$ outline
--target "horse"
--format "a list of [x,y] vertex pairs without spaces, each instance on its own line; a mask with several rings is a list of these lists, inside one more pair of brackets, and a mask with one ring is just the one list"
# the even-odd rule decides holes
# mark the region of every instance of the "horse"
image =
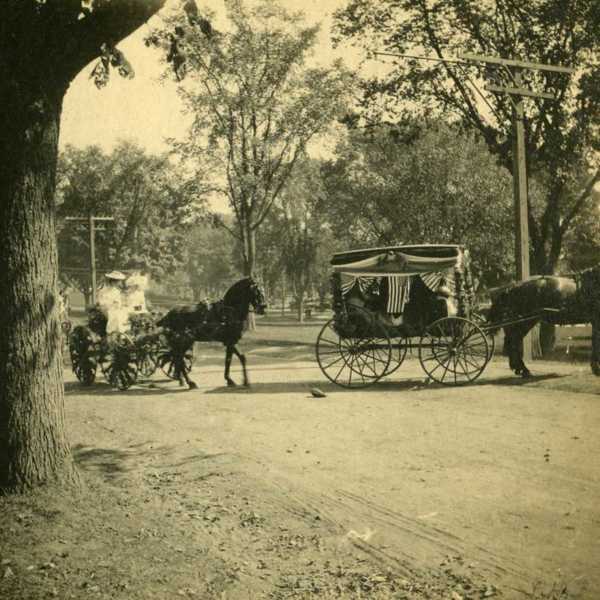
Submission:
[[[536,323],[543,321],[552,324],[566,325],[592,323],[592,343],[591,366],[593,374],[600,377],[600,264],[577,273],[554,276],[548,275],[532,277],[524,281],[491,291],[492,303],[488,317],[493,330],[503,327],[505,336],[505,351],[509,359],[509,366],[518,376],[529,377],[531,373],[523,361],[523,338]],[[501,323],[507,321],[520,321],[515,323],[493,327],[494,323]]]
[[190,390],[198,387],[188,376],[189,367],[186,363],[186,355],[189,356],[194,342],[209,342],[220,341],[225,347],[225,367],[224,376],[228,387],[237,385],[229,375],[233,355],[237,356],[242,367],[244,385],[249,386],[245,356],[238,351],[237,344],[242,337],[245,324],[252,306],[255,312],[260,315],[264,314],[267,306],[263,292],[250,276],[233,284],[224,295],[223,299],[211,304],[206,302],[173,308],[157,322],[167,342],[168,351],[166,360],[172,363],[174,378],[186,383]]

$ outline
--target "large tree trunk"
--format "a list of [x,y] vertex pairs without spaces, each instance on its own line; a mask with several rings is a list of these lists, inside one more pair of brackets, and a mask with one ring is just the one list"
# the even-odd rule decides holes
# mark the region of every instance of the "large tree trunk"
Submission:
[[60,116],[64,89],[54,94],[41,92],[26,99],[18,90],[1,112],[0,160],[0,237],[3,241],[3,249],[0,255],[0,295],[3,301],[0,316],[0,489],[7,491],[22,490],[53,481],[74,482],[78,480],[65,434],[63,385],[57,298],[57,257],[54,216],[54,190]]

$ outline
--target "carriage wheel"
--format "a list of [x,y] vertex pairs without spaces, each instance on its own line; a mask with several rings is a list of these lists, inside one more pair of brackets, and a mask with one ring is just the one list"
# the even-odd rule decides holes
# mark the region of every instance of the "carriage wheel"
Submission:
[[373,384],[386,374],[390,361],[392,351],[390,341],[383,326],[372,318],[368,326],[368,336],[366,327],[359,327],[355,335],[340,335],[340,318],[333,318],[324,325],[318,336],[316,344],[316,355],[317,361],[324,375],[332,382],[343,387],[354,388],[363,388]]
[[403,363],[407,353],[408,346],[405,344],[403,339],[399,339],[396,344],[392,343],[392,349],[389,364],[384,376],[387,376],[395,372]]
[[94,382],[96,374],[96,358],[94,352],[94,344],[89,331],[84,326],[78,326],[73,331],[69,338],[69,350],[71,361],[73,371],[79,381],[84,385],[90,385]]
[[145,343],[137,347],[137,367],[142,376],[148,378],[154,374],[157,368],[158,360],[159,346],[155,343]]
[[112,387],[124,391],[136,383],[138,369],[135,361],[131,361],[126,364],[111,363],[107,370],[106,376],[109,383]]
[[157,366],[157,359],[155,354],[152,351],[142,350],[138,353],[137,364],[138,370],[144,378],[148,378],[152,376],[156,370]]
[[138,371],[137,358],[134,345],[128,336],[122,334],[118,334],[109,338],[107,352],[103,355],[101,364],[105,376],[112,387],[117,388],[122,391],[126,390],[137,381],[137,375]]
[[483,371],[490,358],[487,336],[479,326],[469,320],[458,317],[447,317],[438,320],[431,324],[420,340],[419,349],[419,359],[423,369],[431,379],[439,383],[450,385],[459,385],[475,381]]
[[[157,358],[157,364],[165,375],[169,378],[174,380],[178,379],[176,374],[175,359],[172,350],[169,349],[162,352]],[[193,353],[193,349],[190,349],[184,354],[183,361],[186,374],[191,371],[194,359]]]

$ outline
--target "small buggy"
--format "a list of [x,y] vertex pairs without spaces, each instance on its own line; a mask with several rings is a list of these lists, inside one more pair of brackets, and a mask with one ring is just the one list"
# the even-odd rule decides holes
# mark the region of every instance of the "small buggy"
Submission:
[[126,390],[137,381],[139,376],[150,377],[156,369],[160,354],[160,339],[155,330],[154,320],[148,313],[130,316],[130,332],[106,334],[107,317],[99,307],[90,307],[88,311],[88,324],[75,326],[69,337],[69,351],[73,370],[78,380],[85,385],[91,385],[95,380],[98,367],[112,386],[121,390]]
[[431,380],[444,384],[457,385],[476,381],[493,355],[493,338],[487,335],[485,324],[475,315],[474,296],[468,253],[464,247],[457,245],[412,245],[375,248],[336,253],[331,260],[334,316],[322,327],[316,342],[316,357],[323,374],[332,382],[343,387],[358,388],[369,386],[397,370],[405,359],[408,350],[416,350],[423,370]]

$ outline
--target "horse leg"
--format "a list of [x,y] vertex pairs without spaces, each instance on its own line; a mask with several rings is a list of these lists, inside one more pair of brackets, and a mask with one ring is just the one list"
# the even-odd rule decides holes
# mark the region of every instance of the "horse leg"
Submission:
[[197,389],[197,385],[190,379],[185,366],[185,356],[192,346],[186,348],[180,345],[174,353],[173,361],[175,369],[175,374],[180,386],[181,386],[185,383],[189,389]]
[[504,328],[505,336],[505,351],[508,355],[509,359],[509,368],[514,371],[516,375],[520,375],[523,377],[529,377],[531,374],[523,360],[523,338],[529,328],[525,330],[521,327],[517,325],[513,325]]
[[514,334],[514,327],[504,327],[504,346],[503,350],[504,354],[508,357],[509,364],[509,368],[513,371],[519,376],[520,372],[518,365],[518,361],[516,357],[516,352]]
[[245,355],[241,354],[238,350],[236,346],[232,347],[233,352],[238,358],[241,364],[243,372],[243,376],[244,386],[250,387],[249,379],[247,373],[246,364],[246,360]]
[[232,387],[237,385],[230,377],[230,368],[232,359],[233,351],[233,346],[226,346],[225,365],[225,371],[224,376],[228,386]]

